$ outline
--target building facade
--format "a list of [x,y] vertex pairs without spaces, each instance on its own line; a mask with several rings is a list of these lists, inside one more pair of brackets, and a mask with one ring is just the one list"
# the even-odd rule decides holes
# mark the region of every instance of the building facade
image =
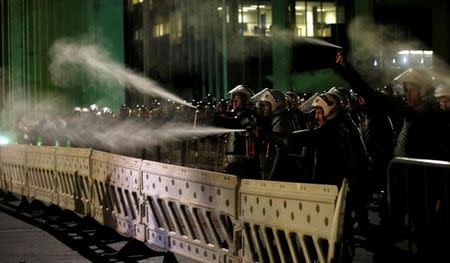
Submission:
[[113,59],[155,80],[167,89],[186,99],[203,97],[208,93],[216,97],[223,97],[236,85],[243,84],[257,92],[266,87],[301,92],[327,89],[332,86],[347,86],[329,67],[334,62],[336,50],[340,47],[350,55],[356,45],[347,33],[347,28],[356,17],[365,17],[377,24],[387,25],[408,40],[419,40],[421,47],[408,47],[381,54],[374,48],[362,60],[370,82],[375,86],[383,85],[394,75],[410,66],[436,67],[433,58],[438,57],[447,63],[450,58],[449,31],[449,5],[447,1],[433,0],[329,0],[302,1],[286,0],[269,1],[231,0],[65,0],[0,0],[1,38],[0,109],[12,109],[17,103],[24,109],[45,99],[62,98],[64,108],[69,110],[74,106],[98,103],[118,110],[121,103],[136,104],[148,103],[149,98],[133,91],[99,85],[82,74],[68,87],[63,88],[53,84],[49,71],[49,49],[56,40],[67,38],[76,39],[88,38],[109,52]]
[[96,0],[0,0],[1,40],[1,69],[0,76],[1,94],[0,105],[2,112],[2,125],[7,125],[9,117],[13,118],[16,111],[23,112],[34,110],[36,106],[46,107],[44,104],[54,103],[57,108],[66,111],[72,110],[74,106],[82,106],[97,103],[117,108],[124,102],[125,96],[124,89],[107,87],[92,82],[82,73],[64,87],[57,86],[52,81],[49,68],[50,60],[50,50],[55,41],[63,39],[69,39],[76,42],[85,39],[97,43],[107,50],[113,59],[119,62],[124,62],[123,9],[122,1]]
[[[243,84],[256,91],[269,86],[284,90],[296,89],[295,74],[305,65],[295,61],[301,45],[301,38],[310,37],[322,39],[342,46],[345,42],[345,15],[344,1],[258,1],[236,0],[211,1],[195,0],[190,1],[174,0],[128,0],[126,11],[126,50],[127,62],[131,67],[144,73],[185,97],[200,97],[210,94],[217,97],[224,97],[227,92],[236,85]],[[308,63],[314,67],[314,56],[307,56]],[[331,60],[334,60],[335,53],[331,53]]]

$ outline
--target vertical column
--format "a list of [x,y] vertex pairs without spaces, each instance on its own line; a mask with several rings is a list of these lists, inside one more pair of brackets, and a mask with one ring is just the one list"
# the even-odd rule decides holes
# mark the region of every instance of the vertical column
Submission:
[[[94,1],[94,5],[92,5],[92,1],[88,0],[86,4],[90,10],[89,27],[94,35],[95,41],[99,46],[107,50],[114,62],[124,64],[124,21],[123,17],[124,11],[124,7],[122,1],[98,0]],[[124,103],[125,97],[124,87],[120,86],[120,84],[110,85],[102,85],[98,83],[94,83],[86,92],[94,92],[93,96],[87,96],[95,100],[88,103],[98,102],[98,103],[112,108],[119,109],[120,105]]]
[[200,43],[200,58],[201,80],[201,89],[202,93],[201,94],[202,98],[206,95],[207,91],[207,79],[206,81],[207,75],[206,70],[207,70],[206,66],[207,46],[207,41],[206,24],[205,19],[207,14],[207,10],[205,10],[205,8],[204,4],[200,6],[199,15],[201,18],[199,23],[200,31],[200,35],[199,39]]
[[20,37],[19,31],[20,27],[18,17],[19,19],[18,10],[19,3],[20,2],[16,1],[11,2],[10,21],[11,21],[10,26],[10,36],[12,40],[10,48],[11,60],[10,73],[11,71],[11,84],[10,88],[11,88],[10,96],[12,100],[15,100],[18,94],[17,87],[19,87],[17,82],[19,69],[18,68],[18,54],[20,51],[20,47],[19,43]]
[[[151,58],[150,53],[152,34],[152,25],[150,15],[150,0],[144,0],[142,4],[143,4],[142,16],[143,26],[143,40],[142,38],[143,44],[143,70],[145,75],[148,76],[150,75],[151,66],[150,62]],[[146,95],[143,102],[146,106],[150,103],[148,95]],[[129,13],[129,11],[125,12]]]
[[48,0],[41,0],[41,28],[41,54],[40,58],[41,72],[41,97],[42,99],[48,96],[49,87],[48,69],[47,52],[49,45],[49,13]]
[[[125,63],[124,46],[124,22],[123,15],[125,10],[120,0],[119,1],[112,3],[108,0],[103,0],[104,4],[105,9],[103,11],[107,18],[102,24],[103,29],[107,32],[106,42],[113,44],[109,49],[111,53],[114,60],[119,63],[123,64]],[[121,105],[125,102],[125,87],[118,85],[110,92],[105,90],[101,95],[107,97],[107,101],[110,107],[113,108],[119,109]],[[115,30],[111,30],[112,27]]]
[[[222,87],[221,82],[222,78],[220,70],[221,68],[221,64],[220,64],[222,60],[223,54],[220,52],[222,43],[222,32],[223,28],[222,21],[222,17],[220,16],[216,16],[216,23],[215,40],[214,45],[216,50],[215,55],[215,77],[216,75],[215,82],[215,97],[218,98],[222,97]],[[217,7],[223,6],[221,7],[223,8],[225,7],[222,0],[216,0]],[[215,12],[217,12],[217,14],[220,14],[216,8]]]
[[[198,74],[200,70],[200,49],[201,51],[200,42],[200,34],[201,30],[200,29],[200,25],[201,25],[198,19],[194,19],[193,25],[192,29],[193,29],[194,48],[193,52],[194,62],[194,74]],[[192,13],[189,14],[195,14],[200,16],[201,12],[198,8],[194,8],[194,6],[196,6],[200,5],[200,2],[196,0],[191,0],[195,2],[195,4],[192,4],[189,8],[189,9]],[[197,89],[200,87],[195,87],[193,88]]]
[[30,79],[30,75],[29,60],[30,53],[29,42],[29,14],[28,9],[29,1],[22,1],[22,18],[23,22],[22,26],[23,34],[22,32],[23,57],[22,62],[23,60],[22,73],[23,71],[22,84],[24,87],[24,99],[28,107],[30,104],[30,93],[31,87],[29,79]]
[[374,1],[372,0],[354,0],[354,7],[355,17],[362,16],[372,20],[374,15]]
[[[208,92],[206,93],[212,94],[213,90],[213,82],[215,75],[214,77],[213,62],[213,52],[215,52],[214,43],[215,33],[215,29],[217,25],[214,20],[215,16],[210,15],[206,15],[206,36],[207,58],[207,67],[208,89],[207,87]],[[213,3],[215,2],[209,2],[206,6],[206,10],[209,10],[209,12],[216,12],[217,8],[217,6]]]
[[8,89],[7,92],[8,100],[6,104],[8,108],[11,104],[11,79],[12,81],[11,74],[11,51],[12,37],[10,31],[11,33],[11,6],[12,6],[11,2],[7,2],[6,5],[7,10],[6,11],[7,15],[6,20],[9,22],[6,26],[6,36],[8,44],[7,45],[8,48],[4,51],[6,51],[8,55],[8,59],[7,64],[6,66],[8,70],[7,75],[8,73],[7,80],[7,85]]
[[[238,32],[234,32],[240,39],[241,40],[240,45],[240,49],[238,52],[239,56],[240,54],[241,70],[241,82],[238,84],[247,84],[246,81],[246,56],[247,48],[245,39],[244,32],[241,33],[241,28],[244,24],[244,14],[243,10],[244,4],[243,6],[243,1],[239,0],[240,3],[238,11],[239,15],[239,20],[238,18],[239,26],[239,34]],[[235,56],[236,52],[232,55]]]
[[47,91],[46,98],[55,96],[55,91],[53,83],[50,76],[49,65],[51,61],[50,60],[48,53],[54,41],[56,33],[55,28],[56,21],[55,18],[55,10],[54,12],[55,4],[55,0],[47,0],[47,21],[46,25],[47,31],[47,40],[45,52],[45,67],[47,82]]
[[[432,10],[432,43],[434,55],[444,60],[447,64],[450,63],[450,42],[449,44],[450,36],[450,32],[449,34],[450,26],[450,19],[448,15],[450,11],[449,4],[447,1],[441,1],[441,6],[433,7]],[[435,69],[440,70],[438,69],[442,68],[436,65]]]
[[288,12],[289,4],[289,0],[278,0],[276,1],[272,1],[272,14],[273,28],[272,32],[273,68],[273,83],[275,89],[285,90],[289,90],[291,86],[291,76],[290,76],[292,68],[292,47],[289,39],[286,39],[287,30],[290,36],[291,34],[291,28],[288,22],[289,20]]
[[36,34],[35,43],[35,65],[34,65],[36,73],[36,81],[37,85],[36,86],[35,101],[40,101],[41,99],[42,86],[43,84],[42,78],[43,72],[41,63],[42,51],[42,0],[35,0],[35,10],[36,14],[35,21],[35,30]]
[[183,29],[182,29],[185,49],[185,53],[187,57],[187,65],[186,69],[189,76],[190,78],[193,73],[193,43],[194,37],[193,35],[194,33],[192,29],[192,25],[189,24],[190,20],[189,16],[191,15],[189,7],[191,5],[190,1],[188,4],[186,1],[181,1],[182,19],[182,25]]
[[[90,40],[94,43],[99,44],[99,48],[103,48],[99,42],[99,31],[96,25],[96,20],[100,19],[98,18],[99,0],[84,0],[85,22],[85,27],[88,33]],[[95,103],[97,103],[97,83],[91,79],[88,75],[90,73],[83,73],[84,76],[82,93],[83,99],[83,104],[88,105]]]
[[5,0],[0,0],[0,13],[1,11],[0,19],[0,23],[1,51],[1,66],[0,64],[1,72],[1,91],[0,96],[2,97],[1,99],[0,110],[2,110],[6,105],[6,101],[7,91],[6,93],[7,85],[6,78],[7,78],[6,74],[7,70],[7,56],[9,56],[10,55],[6,53],[7,47],[7,31],[6,33],[7,27],[7,6]]
[[28,65],[30,73],[30,79],[29,84],[30,82],[30,88],[29,92],[30,96],[30,101],[31,103],[35,103],[34,97],[35,99],[36,83],[36,78],[35,73],[36,75],[35,66],[35,58],[36,54],[35,45],[36,40],[35,39],[36,34],[35,25],[35,2],[36,1],[33,0],[29,1],[28,11],[29,27],[28,33],[29,31],[29,47],[28,45],[29,53],[28,51],[29,57],[29,65]]
[[296,1],[294,0],[290,0],[289,3],[289,19],[290,19],[289,23],[291,26],[291,27],[295,29],[294,33],[296,34],[296,11],[295,7],[296,5]]

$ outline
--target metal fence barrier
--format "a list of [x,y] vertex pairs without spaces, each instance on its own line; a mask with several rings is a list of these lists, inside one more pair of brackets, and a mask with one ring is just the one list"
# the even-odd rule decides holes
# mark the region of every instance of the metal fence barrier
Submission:
[[450,227],[449,206],[450,198],[449,194],[450,188],[450,162],[431,160],[426,160],[406,158],[396,158],[391,161],[388,171],[387,190],[387,196],[389,215],[389,225],[396,240],[407,240],[407,249],[413,253],[422,256],[435,256],[437,252],[444,253],[445,249],[449,247],[450,243]]
[[[14,145],[0,148],[1,165],[0,186],[2,190],[37,199],[93,218],[101,224],[111,227],[121,234],[201,262],[316,262],[328,262],[335,261],[342,235],[347,184],[345,180],[339,192],[336,186],[249,180],[239,181],[237,177],[221,173],[122,156],[89,149]],[[207,161],[212,167],[217,164]],[[205,150],[211,154],[214,149]],[[195,151],[203,151],[202,146]]]

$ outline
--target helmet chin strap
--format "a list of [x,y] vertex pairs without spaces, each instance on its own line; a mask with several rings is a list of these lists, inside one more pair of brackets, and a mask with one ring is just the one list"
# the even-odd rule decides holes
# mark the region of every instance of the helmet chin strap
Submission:
[[277,115],[287,110],[287,108],[285,107],[281,107],[280,109],[276,109],[276,110],[272,112],[272,115]]
[[339,107],[336,107],[333,109],[332,110],[328,115],[328,116],[325,117],[326,120],[331,120],[337,117],[339,114],[341,107],[342,106],[337,106]]

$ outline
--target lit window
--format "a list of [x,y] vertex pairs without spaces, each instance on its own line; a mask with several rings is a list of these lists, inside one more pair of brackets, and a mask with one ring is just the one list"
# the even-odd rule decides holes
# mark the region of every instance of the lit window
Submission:
[[134,34],[134,40],[143,40],[143,29],[137,29]]
[[169,34],[169,24],[167,23],[162,23],[153,26],[153,37],[157,38]]
[[239,12],[238,17],[240,26],[241,34],[246,36],[265,35],[270,34],[270,28],[272,24],[272,9],[269,2],[268,4],[258,5],[241,5],[238,11]]
[[397,53],[403,55],[409,54],[416,55],[432,55],[433,53],[433,51],[431,50],[402,50]]
[[132,4],[135,5],[143,2],[143,0],[132,0]]
[[323,37],[331,37],[331,25],[337,24],[336,5],[334,1],[307,1],[297,1],[295,6],[296,18],[296,36]]
[[[433,61],[433,51],[431,50],[401,50],[397,52],[397,57],[399,60],[405,67],[420,66],[428,67],[432,65]],[[396,60],[393,60],[393,64],[395,64]]]
[[168,33],[170,33],[170,37],[171,41],[177,41],[177,42],[181,39],[182,33],[182,16],[180,11],[177,11],[173,12],[169,19],[170,27]]
[[306,20],[307,16],[306,15],[306,11],[305,2],[296,2],[295,11],[296,9],[296,20],[295,18],[296,24],[296,35],[299,36],[306,36],[307,29],[306,28]]

